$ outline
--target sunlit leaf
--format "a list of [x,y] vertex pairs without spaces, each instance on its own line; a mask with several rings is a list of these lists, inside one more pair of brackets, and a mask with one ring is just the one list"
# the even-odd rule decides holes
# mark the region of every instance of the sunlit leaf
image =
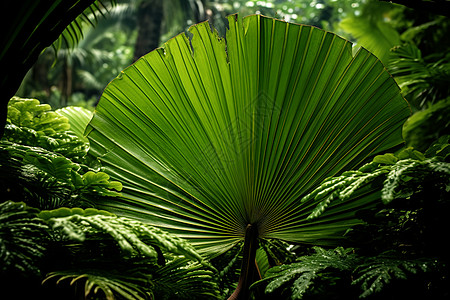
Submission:
[[98,202],[99,207],[124,215],[136,217],[179,234],[195,243],[198,248],[210,253],[224,251],[243,239],[247,224],[256,225],[260,238],[274,238],[298,242],[329,244],[340,238],[348,227],[360,222],[354,216],[356,209],[371,205],[376,198],[353,198],[331,204],[317,219],[306,220],[320,200],[299,201],[326,178],[360,165],[369,157],[401,144],[401,125],[409,114],[408,106],[394,81],[377,58],[362,48],[353,57],[351,43],[333,34],[313,27],[286,23],[282,21],[255,15],[243,19],[230,15],[226,43],[206,22],[189,28],[193,36],[190,41],[184,34],[178,35],[125,70],[106,88],[87,130],[92,155],[99,157],[105,169],[112,179],[123,183],[123,198]]

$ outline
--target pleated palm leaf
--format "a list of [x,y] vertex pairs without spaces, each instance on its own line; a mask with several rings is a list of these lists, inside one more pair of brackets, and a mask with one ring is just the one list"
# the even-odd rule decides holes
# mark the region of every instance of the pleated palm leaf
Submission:
[[326,178],[361,164],[370,156],[401,144],[401,126],[409,114],[408,104],[400,95],[398,87],[378,59],[363,48],[353,57],[351,43],[331,33],[312,27],[293,24],[257,15],[241,18],[234,15],[229,17],[229,28],[225,41],[205,22],[191,27],[192,40],[181,34],[167,42],[164,47],[151,52],[125,70],[106,87],[87,130],[92,155],[98,156],[111,177],[123,183],[123,198],[97,204],[101,207],[121,215],[133,216],[176,233],[189,240],[208,256],[221,253],[245,238],[244,260],[253,265],[257,241],[270,238],[302,243],[331,244],[340,239],[347,228],[359,222],[355,217],[355,210],[372,205],[379,195],[368,188],[366,193],[345,201],[333,203],[321,216],[312,220],[307,219],[320,201],[313,199],[301,202],[303,197]]

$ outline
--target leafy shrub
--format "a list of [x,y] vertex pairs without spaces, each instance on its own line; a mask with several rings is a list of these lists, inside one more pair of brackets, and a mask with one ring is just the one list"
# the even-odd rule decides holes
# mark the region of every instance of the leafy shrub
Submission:
[[[88,141],[79,136],[82,126],[87,124],[88,116],[84,114],[84,118],[78,117],[75,121],[77,133],[69,131],[70,127],[69,119],[61,114],[52,111],[50,106],[46,104],[41,104],[35,99],[23,99],[15,97],[9,102],[7,124],[5,128],[5,134],[0,143],[0,165],[4,171],[0,175],[0,183],[1,191],[7,199],[26,202],[30,205],[42,209],[51,209],[63,206],[76,207],[87,207],[94,206],[93,202],[100,197],[117,197],[122,186],[119,182],[109,181],[109,176],[103,172],[99,171],[95,164],[91,164],[92,159],[86,157],[89,146]],[[66,108],[63,113],[69,116],[82,113],[77,109]]]
[[[323,297],[332,290],[330,297],[335,297],[340,294],[336,292],[336,286],[341,286],[340,293],[344,293],[337,299],[347,299],[366,298],[380,292],[395,280],[403,280],[417,274],[436,271],[437,263],[432,259],[403,259],[385,254],[378,256],[368,257],[357,254],[353,248],[344,248],[340,247],[328,250],[318,247],[313,247],[315,253],[299,257],[295,263],[274,267],[267,272],[265,278],[253,285],[253,289],[263,286],[266,295],[273,298],[281,296],[285,299],[310,299],[316,297]],[[359,289],[352,288],[357,285]]]
[[49,282],[57,278],[56,283],[61,283],[71,278],[70,284],[84,289],[85,295],[94,294],[101,290],[107,299],[113,299],[119,295],[128,299],[150,299],[154,297],[165,299],[189,299],[194,294],[201,298],[211,299],[218,295],[217,287],[213,279],[214,269],[206,263],[196,250],[185,241],[171,234],[138,221],[113,215],[107,212],[89,208],[85,210],[77,208],[62,208],[51,211],[43,211],[38,215],[50,225],[54,237],[62,247],[53,254],[57,256],[60,264],[56,264],[43,282]]
[[[263,291],[264,297],[271,299],[278,297],[285,299],[319,299],[326,297],[337,299],[351,299],[362,298],[381,299],[403,297],[418,297],[442,299],[448,296],[446,287],[448,283],[448,260],[446,251],[441,244],[442,237],[450,233],[447,219],[450,208],[450,190],[449,136],[443,136],[430,147],[424,154],[411,148],[406,148],[396,154],[389,153],[377,156],[369,163],[354,171],[345,172],[340,176],[326,179],[318,188],[306,196],[322,200],[308,218],[313,219],[325,212],[327,207],[337,201],[354,197],[379,197],[380,201],[378,205],[361,210],[357,214],[363,222],[349,229],[346,234],[347,238],[346,244],[351,245],[356,248],[345,248],[325,249],[313,246],[314,253],[300,256],[294,263],[274,267],[268,270],[262,280],[252,286],[255,293]],[[414,286],[405,291],[404,287],[412,282]]]
[[[218,291],[214,278],[215,270],[185,241],[164,231],[134,220],[119,217],[107,212],[94,209],[64,208],[48,211],[39,211],[24,204],[8,201],[0,204],[0,257],[3,262],[0,271],[2,282],[7,282],[11,287],[26,283],[30,288],[18,292],[17,296],[25,298],[42,294],[47,299],[62,299],[81,290],[84,296],[95,296],[108,299],[154,299],[191,299],[193,293],[201,299],[212,299],[217,297]],[[55,279],[57,284],[69,281],[70,285],[75,287],[75,291],[68,289],[59,290],[51,287]],[[43,279],[44,287],[40,287],[39,282]]]
[[[424,183],[436,184],[438,189],[444,189],[449,184],[450,178],[450,164],[446,160],[447,154],[442,153],[432,157],[427,157],[422,153],[411,148],[407,148],[395,155],[391,153],[376,156],[372,162],[364,165],[357,170],[347,171],[341,175],[336,177],[331,177],[324,180],[319,187],[303,198],[301,201],[305,202],[312,198],[322,200],[308,218],[311,219],[317,217],[329,206],[331,202],[340,200],[342,201],[354,196],[363,189],[381,191],[380,198],[386,204],[397,198],[407,198],[419,190]],[[448,144],[439,144],[439,142],[434,147],[448,148]]]
[[49,227],[41,219],[37,218],[37,210],[28,206],[23,203],[18,203],[7,201],[0,204],[0,259],[2,263],[0,266],[1,278],[18,272],[25,274],[30,273],[38,275],[40,271],[40,267],[39,263],[44,255],[46,250],[45,243],[47,236]]

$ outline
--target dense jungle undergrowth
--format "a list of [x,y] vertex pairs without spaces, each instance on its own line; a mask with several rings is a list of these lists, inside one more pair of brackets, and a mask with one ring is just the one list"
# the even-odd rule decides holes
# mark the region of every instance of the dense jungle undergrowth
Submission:
[[[447,36],[450,22],[447,17],[377,1],[357,1],[343,5],[326,0],[314,2],[315,24],[337,31],[348,39],[309,25],[300,25],[257,14],[246,17],[231,15],[227,20],[209,19],[219,27],[227,23],[226,37],[222,37],[205,22],[191,26],[188,33],[178,35],[122,71],[105,89],[93,112],[88,105],[54,108],[40,99],[17,97],[9,92],[24,79],[6,75],[1,83],[5,88],[5,124],[0,143],[0,286],[16,299],[409,299],[449,299],[450,270],[445,238],[450,232],[450,125],[449,60]],[[75,2],[70,7],[58,0],[51,8],[34,2],[36,15],[28,16],[29,22],[11,29],[9,48],[0,55],[1,65],[27,71],[42,51],[61,35],[53,49],[77,47],[83,32],[120,8],[126,13],[128,1]],[[244,12],[254,7],[268,13],[275,7],[286,20],[313,7],[292,3],[247,1]],[[72,25],[56,22],[61,11],[71,12]],[[23,38],[33,51],[21,57],[19,38]],[[334,10],[348,13],[345,18],[325,17]],[[211,1],[212,13],[229,4]],[[187,1],[193,7],[207,6],[208,2]],[[185,5],[174,1],[172,9],[186,10]],[[355,7],[361,7],[357,14],[349,15]],[[426,2],[442,1],[417,1],[426,10]]]

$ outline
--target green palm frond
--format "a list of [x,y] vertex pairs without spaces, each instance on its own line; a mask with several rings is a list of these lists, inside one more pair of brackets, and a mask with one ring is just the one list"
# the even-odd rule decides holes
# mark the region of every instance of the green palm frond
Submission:
[[57,110],[55,112],[65,117],[69,120],[70,130],[75,133],[77,137],[88,142],[84,135],[84,132],[87,125],[92,117],[93,113],[87,109],[80,107],[74,106],[65,107]]
[[108,4],[115,5],[116,1],[114,0],[109,1],[95,0],[80,14],[64,29],[58,39],[53,42],[53,46],[57,52],[61,47],[63,41],[65,44],[66,48],[74,48],[84,37],[84,30],[87,28],[94,27],[98,24],[98,20],[100,17],[104,17],[110,8]]
[[447,83],[450,81],[450,58],[447,54],[442,57],[437,56],[423,57],[419,48],[412,44],[406,44],[392,49],[391,54],[392,58],[388,66],[389,71],[394,75],[402,90],[403,95],[409,100],[416,105],[417,108],[422,108],[428,105],[447,98],[450,93],[450,88]]
[[223,252],[242,240],[248,224],[254,224],[260,238],[270,238],[309,243],[334,243],[348,227],[359,222],[354,215],[357,208],[371,205],[375,198],[362,198],[337,202],[318,218],[311,220],[306,219],[321,200],[299,201],[327,178],[359,165],[371,156],[402,143],[400,128],[409,113],[408,105],[402,97],[396,84],[376,57],[362,49],[353,57],[351,43],[332,34],[313,27],[293,24],[256,15],[243,18],[230,15],[226,43],[205,22],[191,27],[192,41],[182,34],[168,41],[163,48],[153,51],[122,72],[105,90],[87,130],[92,156],[98,156],[109,175],[123,183],[122,198],[111,201],[98,201],[98,206],[121,215],[132,216],[174,232],[190,240],[205,253],[214,254]]

